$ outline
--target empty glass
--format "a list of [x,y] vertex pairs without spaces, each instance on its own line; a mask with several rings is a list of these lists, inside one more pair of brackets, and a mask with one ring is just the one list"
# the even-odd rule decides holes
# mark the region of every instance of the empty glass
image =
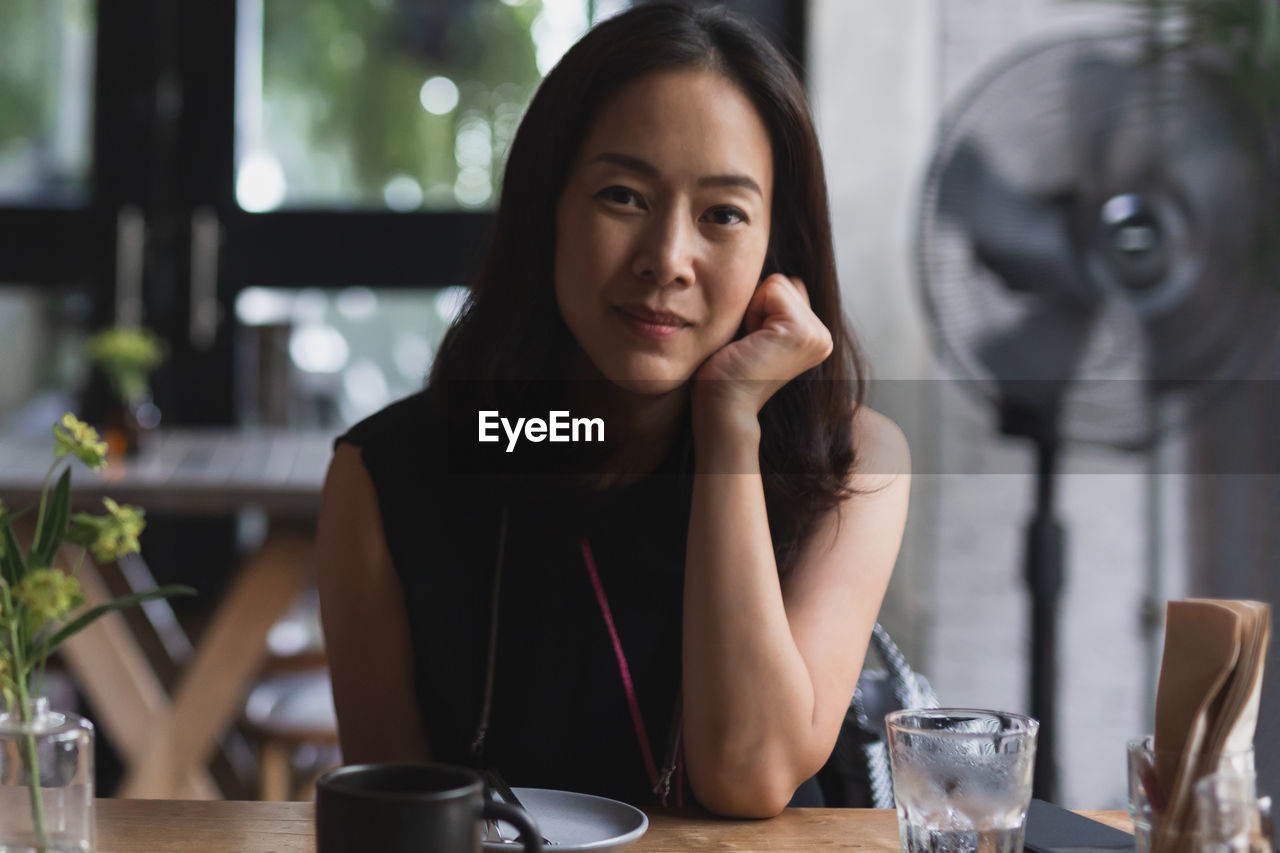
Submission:
[[[1131,740],[1128,744],[1129,810],[1133,823],[1137,853],[1152,853],[1153,840],[1163,821],[1171,792],[1162,790],[1157,768],[1166,768],[1162,772],[1170,776],[1180,764],[1182,754],[1177,751],[1155,751],[1153,734]],[[1252,749],[1225,752],[1214,770],[1238,774],[1247,774],[1251,779],[1254,769],[1254,754]],[[1170,850],[1189,850],[1191,839],[1184,845],[1179,832],[1168,830],[1166,847]]]
[[1195,787],[1196,823],[1194,853],[1271,853],[1270,834],[1266,825],[1269,819],[1270,801],[1258,799],[1254,773],[1229,770],[1208,775],[1197,782]]
[[1030,803],[1038,721],[1025,716],[995,711],[961,709],[900,710],[885,716],[902,853],[1022,853],[1026,810]]

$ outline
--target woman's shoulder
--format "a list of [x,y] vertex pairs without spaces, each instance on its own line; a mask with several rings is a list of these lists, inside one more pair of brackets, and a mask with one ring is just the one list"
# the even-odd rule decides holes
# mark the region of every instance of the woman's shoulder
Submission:
[[851,437],[856,459],[852,476],[856,478],[880,478],[909,475],[911,470],[910,448],[903,430],[888,416],[864,404],[855,403],[851,408]]
[[335,440],[335,446],[347,444],[362,448],[420,444],[434,432],[438,421],[428,389],[424,389],[394,402],[352,426]]
[[395,402],[355,424],[335,440],[335,462],[340,454],[358,458],[375,488],[379,498],[385,505],[397,505],[405,502],[407,496],[420,493],[425,482],[438,482],[447,469],[445,427],[432,394],[425,389]]

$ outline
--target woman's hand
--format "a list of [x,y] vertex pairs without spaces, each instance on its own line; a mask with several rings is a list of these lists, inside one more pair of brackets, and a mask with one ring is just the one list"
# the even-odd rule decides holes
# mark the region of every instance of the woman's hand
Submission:
[[724,419],[740,422],[745,416],[754,420],[765,403],[787,382],[825,360],[833,350],[832,335],[811,309],[806,287],[799,278],[774,273],[761,282],[748,305],[744,321],[745,336],[731,342],[710,356],[695,373],[693,396],[695,422]]

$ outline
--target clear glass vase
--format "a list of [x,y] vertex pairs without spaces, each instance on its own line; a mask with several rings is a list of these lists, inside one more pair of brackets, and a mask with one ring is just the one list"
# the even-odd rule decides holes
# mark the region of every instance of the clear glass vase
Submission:
[[40,697],[29,702],[21,712],[0,713],[0,853],[91,853],[94,849],[94,727],[89,721],[73,713],[49,710],[47,699]]

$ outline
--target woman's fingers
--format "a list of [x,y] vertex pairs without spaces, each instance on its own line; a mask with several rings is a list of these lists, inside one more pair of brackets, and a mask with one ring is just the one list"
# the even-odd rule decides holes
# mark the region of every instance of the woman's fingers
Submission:
[[798,277],[775,274],[765,280],[755,294],[748,309],[748,333],[763,326],[767,319],[772,318],[787,329],[794,345],[801,352],[808,355],[809,364],[803,369],[817,365],[828,356],[833,348],[833,340],[830,332],[812,310],[807,290],[803,280]]
[[800,315],[809,308],[808,292],[801,279],[774,273],[761,282],[749,303],[745,319],[746,331],[750,333],[762,327],[766,318],[773,317],[785,318]]
[[763,325],[765,319],[768,315],[767,310],[767,301],[770,296],[768,278],[759,285],[749,301],[743,322],[745,333],[749,335],[759,330]]
[[832,350],[832,334],[812,310],[805,285],[800,278],[776,274],[768,277],[759,284],[748,304],[743,323],[745,335],[731,342],[707,359],[698,373],[701,380],[717,380],[700,385],[702,395],[718,395],[717,399],[735,401],[751,406],[756,413],[782,385],[826,359]]
[[791,276],[786,279],[796,288],[803,299],[806,306],[810,305],[810,300],[808,295],[807,288],[802,280],[799,277]]

